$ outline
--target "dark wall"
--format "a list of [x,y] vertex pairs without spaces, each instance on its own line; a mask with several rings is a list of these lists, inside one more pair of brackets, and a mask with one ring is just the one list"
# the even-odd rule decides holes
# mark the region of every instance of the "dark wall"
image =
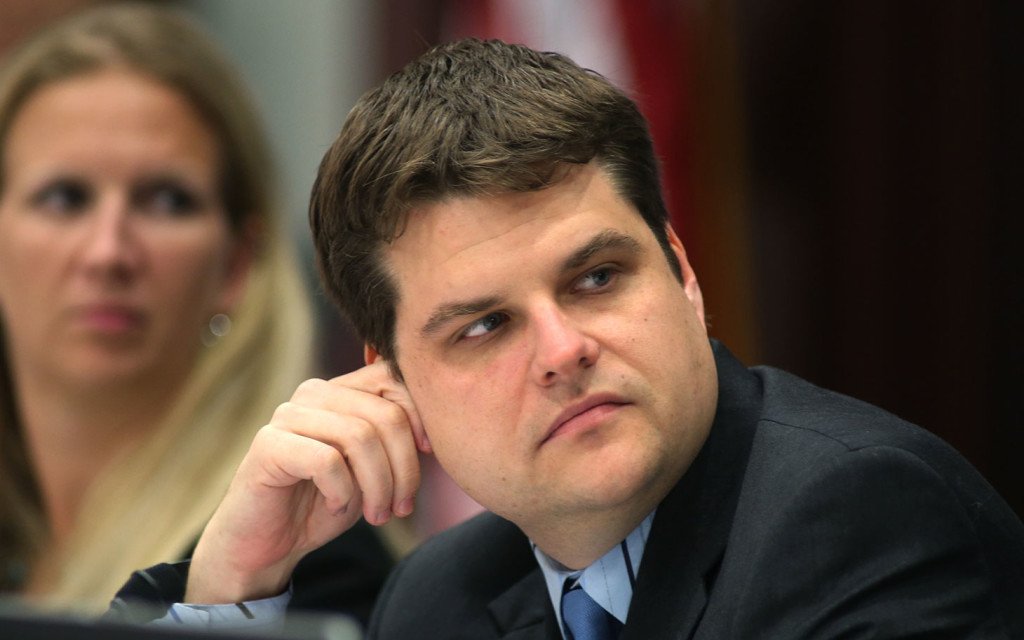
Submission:
[[1024,515],[1024,475],[1018,471],[1022,420],[1016,409],[1022,359],[1022,192],[1024,188],[1021,21],[1020,2],[937,0],[926,5],[879,0],[822,3],[817,0],[737,0],[742,85],[748,129],[749,199],[754,248],[754,280],[763,360],[884,407],[937,433],[967,455],[1016,509]]

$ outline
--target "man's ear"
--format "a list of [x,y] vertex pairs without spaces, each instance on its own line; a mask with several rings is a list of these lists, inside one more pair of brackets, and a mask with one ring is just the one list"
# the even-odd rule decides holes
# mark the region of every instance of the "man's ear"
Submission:
[[364,344],[364,361],[366,365],[373,364],[379,357],[379,355],[375,349],[368,344]]
[[[380,358],[380,354],[371,346],[367,344],[364,344],[364,361],[367,366],[374,363]],[[393,361],[387,361],[388,370],[392,378],[396,381],[404,384],[404,378],[396,363]]]
[[704,306],[702,294],[694,271],[688,261],[685,249],[681,241],[669,223],[665,223],[669,243],[680,264],[683,288],[687,296],[693,305],[702,324],[706,325]]

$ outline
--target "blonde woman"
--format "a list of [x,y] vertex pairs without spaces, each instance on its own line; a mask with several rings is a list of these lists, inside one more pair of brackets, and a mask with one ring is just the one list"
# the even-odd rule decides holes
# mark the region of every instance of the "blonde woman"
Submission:
[[[220,499],[255,432],[309,372],[312,329],[307,295],[274,206],[267,149],[258,121],[235,72],[204,34],[181,15],[150,6],[110,5],[79,14],[35,36],[6,60],[0,76],[0,583],[4,592],[49,605],[102,611],[133,568],[186,557]],[[320,591],[332,592],[330,604],[364,619],[391,561],[373,533],[366,527],[339,538],[325,555],[309,559],[308,570],[321,578],[297,596],[299,608],[321,606]]]

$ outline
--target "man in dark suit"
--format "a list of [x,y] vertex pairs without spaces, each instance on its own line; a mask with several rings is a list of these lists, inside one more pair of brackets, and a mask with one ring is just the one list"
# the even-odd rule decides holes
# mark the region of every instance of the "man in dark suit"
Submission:
[[[184,599],[189,603],[251,612],[261,599],[282,605],[297,560],[363,518],[375,525],[411,512],[418,479],[417,450],[434,453],[461,488],[491,511],[426,543],[396,568],[376,606],[369,635],[380,638],[767,638],[1024,637],[1024,526],[968,463],[936,438],[884,412],[771,369],[747,369],[707,335],[700,287],[665,211],[647,125],[632,102],[603,79],[560,56],[496,42],[462,41],[432,50],[360,99],[322,163],[309,212],[322,279],[366,344],[367,367],[333,380],[305,382],[260,433],[196,550]],[[181,599],[174,581],[158,581],[163,598]]]

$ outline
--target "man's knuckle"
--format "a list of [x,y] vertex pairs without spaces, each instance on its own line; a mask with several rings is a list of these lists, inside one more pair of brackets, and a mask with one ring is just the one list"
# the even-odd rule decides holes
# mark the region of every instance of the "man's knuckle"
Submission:
[[300,383],[292,397],[293,401],[318,395],[322,392],[322,390],[327,383],[323,379],[317,378],[310,378]]
[[319,448],[315,454],[314,466],[322,473],[333,475],[343,467],[345,462],[342,453],[333,447],[325,445]]
[[287,423],[293,418],[297,411],[297,405],[291,401],[287,401],[277,406],[272,416],[271,423],[268,427],[276,424]]
[[382,426],[387,428],[392,431],[408,427],[408,420],[405,411],[395,403],[390,403],[382,409],[381,422]]
[[361,449],[368,446],[378,439],[377,431],[371,423],[363,419],[353,417],[348,422],[345,432],[345,439],[348,446]]
[[253,440],[254,443],[262,443],[276,439],[276,429],[269,424],[261,427],[256,433]]

